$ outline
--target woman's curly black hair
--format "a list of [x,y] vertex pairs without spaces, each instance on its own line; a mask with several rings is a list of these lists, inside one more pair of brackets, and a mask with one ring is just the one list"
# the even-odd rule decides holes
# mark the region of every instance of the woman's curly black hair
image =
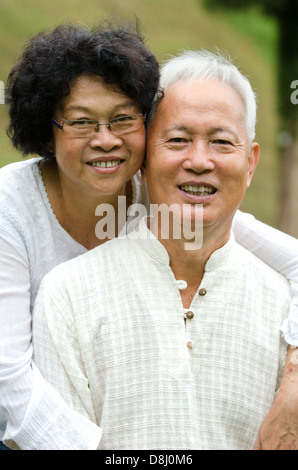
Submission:
[[111,24],[106,21],[91,29],[83,25],[67,24],[61,25],[52,30],[44,31],[30,40],[17,63],[13,68],[8,78],[6,93],[6,101],[9,106],[10,123],[7,132],[14,146],[21,151],[25,156],[29,154],[37,154],[45,158],[54,158],[49,145],[52,141],[52,125],[50,119],[58,108],[64,97],[69,94],[71,82],[82,74],[94,74],[102,77],[106,83],[115,84],[127,95],[138,103],[143,114],[149,115],[154,96],[158,88],[159,76],[159,64],[154,55],[146,48],[143,38],[137,28],[129,24]]

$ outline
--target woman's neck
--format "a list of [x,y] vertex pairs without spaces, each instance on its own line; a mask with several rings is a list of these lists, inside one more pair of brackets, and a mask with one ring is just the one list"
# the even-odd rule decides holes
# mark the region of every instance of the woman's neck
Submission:
[[[102,221],[103,226],[109,216],[110,226],[114,226],[115,229],[112,235],[118,236],[118,197],[122,195],[126,197],[126,208],[132,203],[132,189],[131,182],[128,182],[121,193],[116,195],[104,195],[92,193],[87,191],[83,194],[79,191],[64,183],[62,185],[57,167],[55,162],[42,161],[40,168],[45,186],[52,209],[58,221],[65,231],[67,231],[72,238],[89,250],[107,241],[111,238],[111,232],[106,229],[99,232],[95,227]],[[96,209],[102,204],[106,204],[111,209],[108,214]]]

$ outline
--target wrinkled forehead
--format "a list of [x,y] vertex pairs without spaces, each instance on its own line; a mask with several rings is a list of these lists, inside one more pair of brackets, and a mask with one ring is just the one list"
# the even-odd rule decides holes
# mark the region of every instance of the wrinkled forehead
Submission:
[[246,133],[246,109],[244,101],[238,92],[231,86],[215,78],[203,80],[187,80],[179,81],[169,86],[157,105],[151,122],[149,135],[156,132],[160,132],[163,128],[171,126],[188,126],[192,123],[193,127],[200,127],[205,121],[217,126],[223,126],[226,121],[231,125],[240,126]]

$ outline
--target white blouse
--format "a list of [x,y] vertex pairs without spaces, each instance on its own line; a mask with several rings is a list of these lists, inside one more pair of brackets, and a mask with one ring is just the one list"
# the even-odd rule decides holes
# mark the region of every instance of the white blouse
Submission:
[[[0,441],[5,430],[8,417],[7,432],[21,449],[91,449],[96,448],[101,436],[101,430],[91,422],[70,410],[60,396],[42,377],[32,360],[31,329],[32,309],[41,280],[53,267],[86,252],[85,248],[74,240],[70,236],[59,224],[51,208],[38,165],[40,159],[32,159],[12,164],[0,169],[0,366]],[[235,218],[234,228],[236,240],[284,275],[291,281],[293,296],[289,317],[283,326],[285,338],[288,343],[298,346],[298,241],[293,238],[255,220],[252,216],[238,212]],[[148,207],[148,194],[139,174],[133,180],[133,203],[142,203]]]

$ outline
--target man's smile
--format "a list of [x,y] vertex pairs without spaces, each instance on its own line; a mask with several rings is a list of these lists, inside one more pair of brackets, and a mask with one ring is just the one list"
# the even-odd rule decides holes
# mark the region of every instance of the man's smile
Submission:
[[198,196],[207,196],[216,192],[216,190],[214,187],[205,185],[194,185],[184,184],[180,186],[179,185],[179,189],[189,194],[190,194]]

